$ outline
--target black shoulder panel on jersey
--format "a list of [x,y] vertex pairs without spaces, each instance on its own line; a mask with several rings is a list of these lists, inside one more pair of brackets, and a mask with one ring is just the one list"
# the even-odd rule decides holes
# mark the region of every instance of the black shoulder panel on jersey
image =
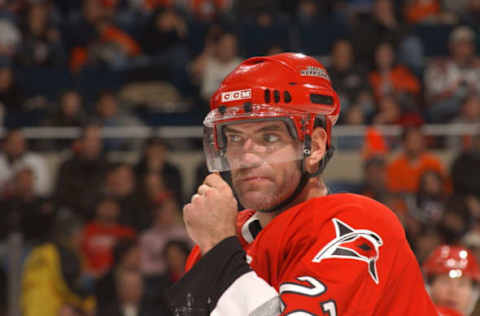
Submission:
[[215,307],[222,294],[228,289],[235,280],[244,274],[250,272],[251,268],[246,261],[246,255],[237,237],[233,236],[225,239],[208,252],[177,282],[169,289],[168,294],[169,302],[174,315],[210,315],[210,313]]

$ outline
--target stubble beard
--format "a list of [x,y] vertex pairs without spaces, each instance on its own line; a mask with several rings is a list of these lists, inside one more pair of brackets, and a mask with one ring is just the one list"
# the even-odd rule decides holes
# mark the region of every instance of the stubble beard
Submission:
[[[252,186],[244,189],[238,187],[234,184],[234,189],[240,202],[246,209],[250,209],[261,212],[269,210],[280,204],[294,192],[299,180],[297,181],[290,181],[286,181],[280,185],[273,183],[267,186],[259,187]],[[296,185],[291,185],[294,182]]]

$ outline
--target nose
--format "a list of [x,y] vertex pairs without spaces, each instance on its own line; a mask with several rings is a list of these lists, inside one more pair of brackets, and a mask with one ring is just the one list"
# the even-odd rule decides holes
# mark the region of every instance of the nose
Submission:
[[250,152],[261,153],[265,153],[266,151],[266,147],[258,144],[254,141],[253,141],[251,137],[250,137],[244,142],[242,150],[247,153]]
[[239,157],[238,161],[239,167],[240,169],[249,168],[254,168],[258,167],[264,162],[262,158],[258,155],[255,153],[249,152],[245,152]]

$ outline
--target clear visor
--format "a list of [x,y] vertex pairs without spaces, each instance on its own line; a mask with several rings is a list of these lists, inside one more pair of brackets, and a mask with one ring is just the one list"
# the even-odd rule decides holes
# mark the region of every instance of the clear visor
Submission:
[[208,168],[210,172],[219,172],[250,168],[257,168],[267,164],[274,168],[276,164],[284,163],[303,159],[304,145],[299,139],[295,122],[305,121],[307,114],[288,111],[282,109],[259,105],[253,105],[250,112],[245,112],[243,107],[233,107],[221,112],[217,109],[209,113],[204,121],[204,150]]

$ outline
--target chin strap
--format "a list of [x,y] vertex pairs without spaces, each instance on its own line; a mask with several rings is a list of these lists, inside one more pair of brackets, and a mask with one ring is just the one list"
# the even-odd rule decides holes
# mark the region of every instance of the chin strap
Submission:
[[[328,162],[333,155],[335,148],[333,145],[329,146],[325,155],[319,163],[319,166],[316,172],[311,174],[304,170],[304,161],[306,157],[308,157],[310,150],[310,145],[306,143],[305,147],[305,153],[304,157],[300,162],[301,178],[294,192],[288,197],[279,204],[271,208],[264,210],[258,210],[265,213],[271,213],[280,210],[295,200],[304,189],[309,179],[317,176],[321,174],[325,168]],[[306,154],[308,150],[308,156]]]

